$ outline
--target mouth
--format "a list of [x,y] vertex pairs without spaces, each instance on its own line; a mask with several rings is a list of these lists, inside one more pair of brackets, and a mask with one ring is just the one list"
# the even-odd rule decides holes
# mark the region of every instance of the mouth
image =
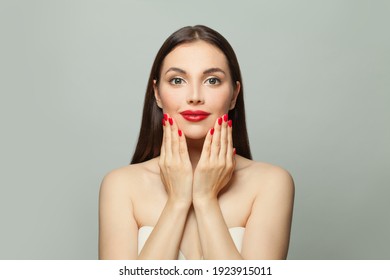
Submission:
[[181,112],[182,117],[188,121],[194,122],[198,122],[203,120],[207,118],[210,114],[210,113],[198,110],[194,111],[190,110],[185,111]]

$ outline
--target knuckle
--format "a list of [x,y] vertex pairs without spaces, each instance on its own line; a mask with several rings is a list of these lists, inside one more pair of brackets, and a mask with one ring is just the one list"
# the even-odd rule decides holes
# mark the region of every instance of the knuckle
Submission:
[[226,165],[226,163],[222,160],[218,160],[218,161],[216,165],[217,168],[220,169],[224,169]]
[[205,165],[207,164],[202,163],[204,164],[198,164],[197,168],[200,172],[204,172],[209,168]]
[[170,160],[166,162],[166,166],[167,168],[171,168],[174,167],[174,162],[171,158]]
[[160,158],[158,162],[158,164],[161,168],[162,167],[165,165],[165,157],[164,156],[160,156]]
[[226,163],[226,169],[230,171],[231,170],[233,169],[233,163],[229,161],[229,162]]

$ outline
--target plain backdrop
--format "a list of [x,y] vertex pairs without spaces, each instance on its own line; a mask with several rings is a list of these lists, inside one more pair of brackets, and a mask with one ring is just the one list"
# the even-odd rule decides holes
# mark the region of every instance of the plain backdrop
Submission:
[[202,24],[212,27],[225,36],[236,51],[243,75],[248,129],[254,159],[282,166],[292,174],[296,185],[296,193],[289,259],[390,259],[390,32],[390,1],[247,1],[206,0],[186,1],[110,1],[0,0],[0,140],[0,259],[97,259],[98,245],[98,196],[101,179],[111,170],[129,164],[139,132],[144,95],[151,65],[160,46],[171,33],[184,26]]

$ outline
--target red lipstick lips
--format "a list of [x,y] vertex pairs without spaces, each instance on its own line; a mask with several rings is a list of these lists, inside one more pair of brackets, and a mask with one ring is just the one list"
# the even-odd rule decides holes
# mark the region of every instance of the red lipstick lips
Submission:
[[191,110],[188,110],[181,112],[182,117],[188,121],[195,122],[201,121],[208,117],[211,114],[200,110],[194,110],[196,111]]

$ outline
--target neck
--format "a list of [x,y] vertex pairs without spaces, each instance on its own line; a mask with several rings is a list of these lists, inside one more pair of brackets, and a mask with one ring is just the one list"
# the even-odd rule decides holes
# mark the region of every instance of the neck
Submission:
[[203,147],[204,142],[204,138],[202,139],[188,139],[187,137],[186,142],[187,140],[187,146],[190,159],[194,171],[199,161]]

